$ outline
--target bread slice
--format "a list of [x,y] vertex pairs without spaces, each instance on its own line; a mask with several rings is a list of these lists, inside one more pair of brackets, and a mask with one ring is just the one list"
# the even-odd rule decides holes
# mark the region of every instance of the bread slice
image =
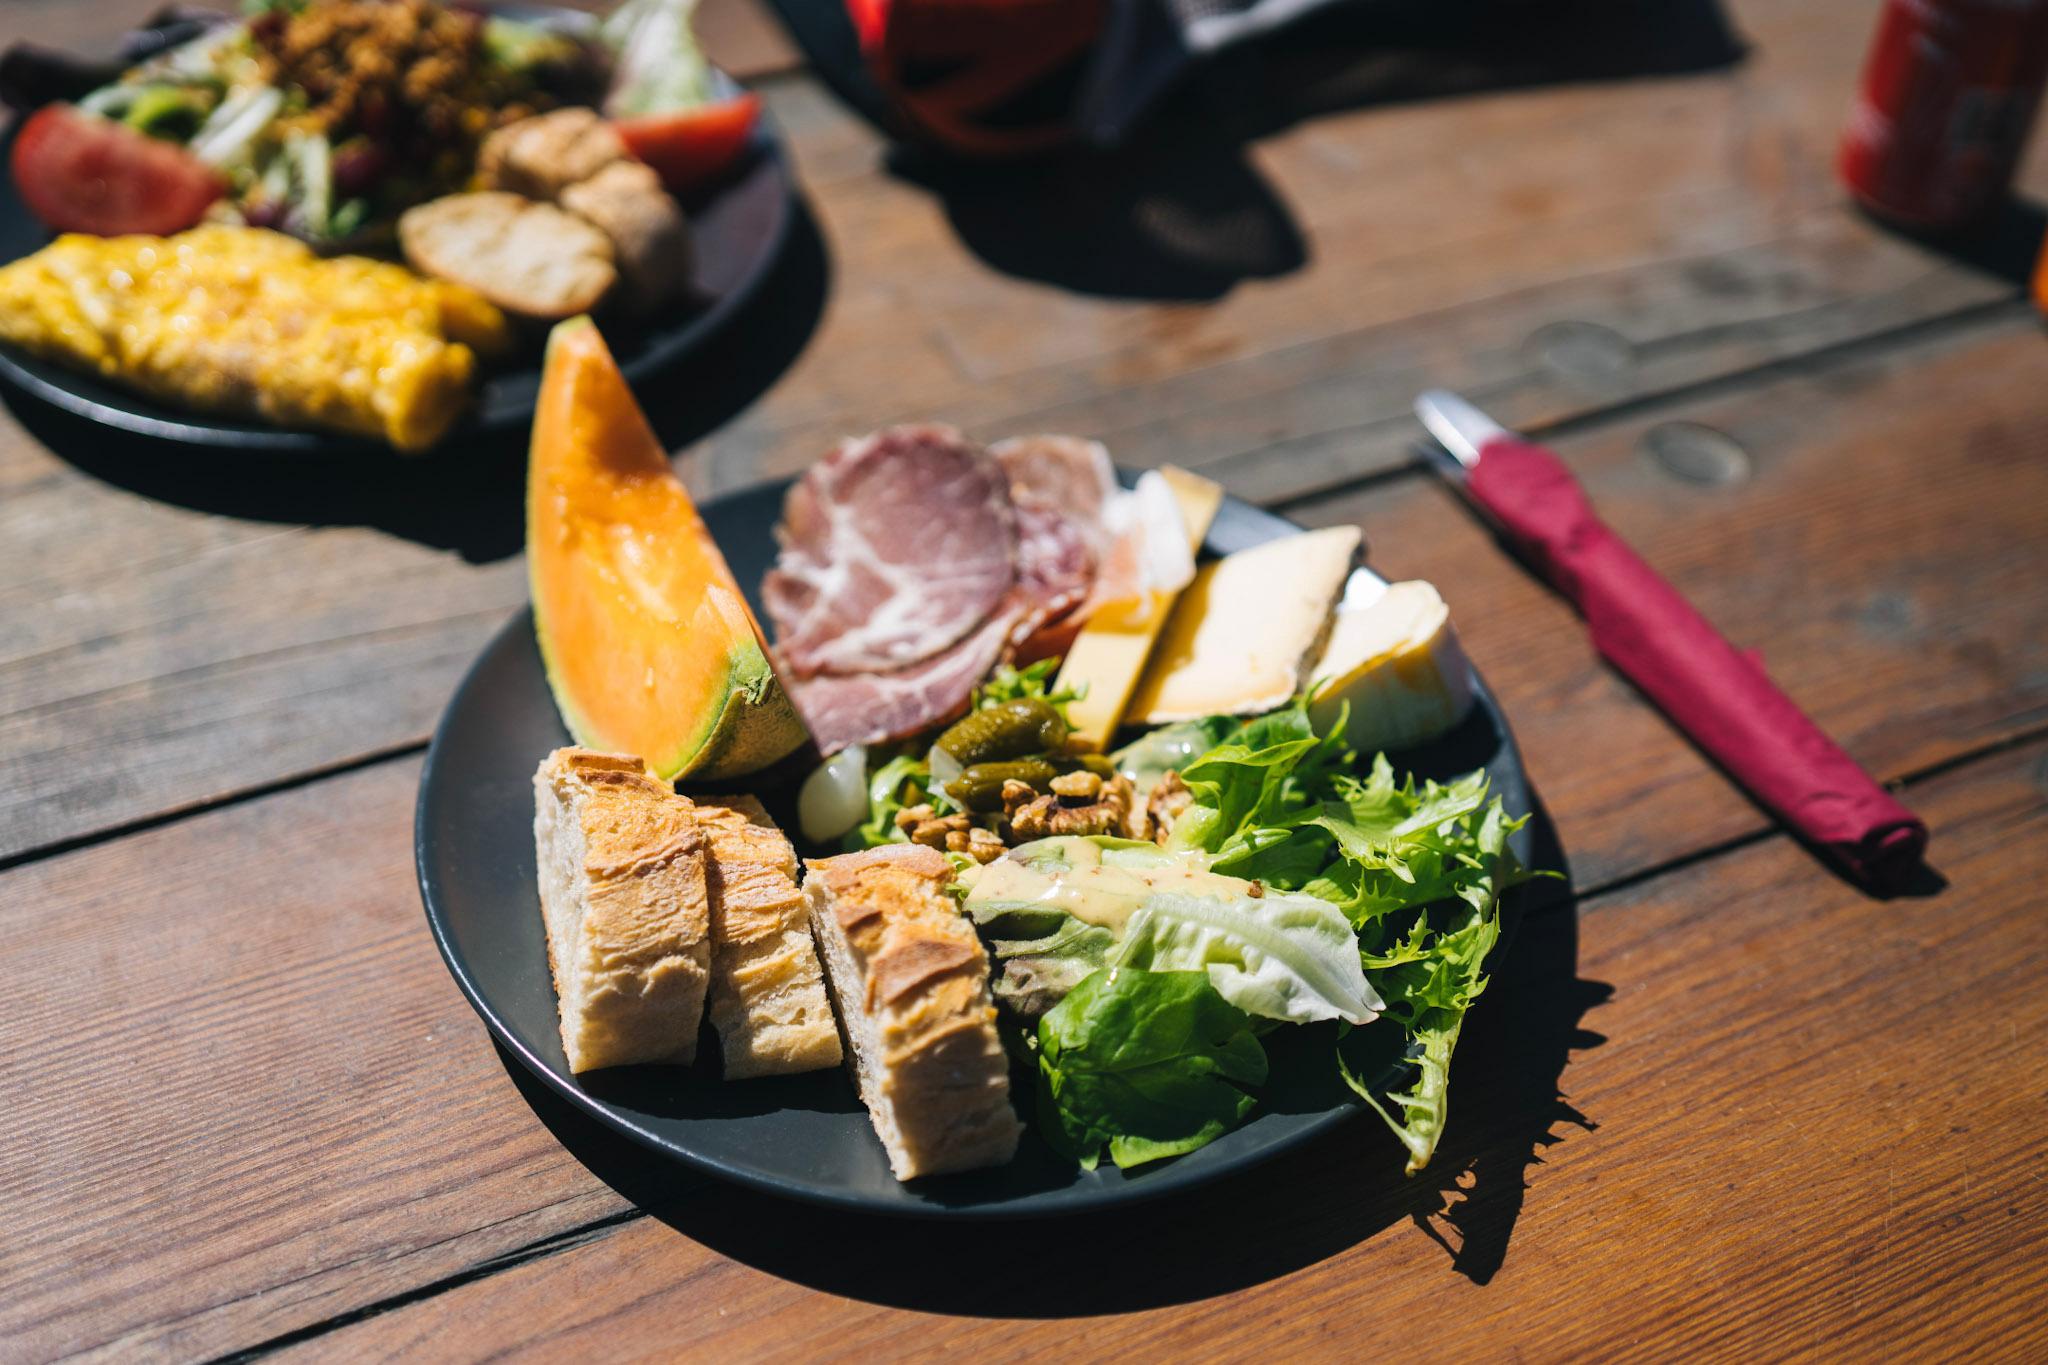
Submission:
[[649,312],[679,294],[689,284],[692,265],[691,236],[682,210],[663,187],[656,172],[638,161],[622,160],[611,163],[594,175],[564,188],[558,197],[561,206],[602,230],[609,239],[621,281],[620,300],[631,312]]
[[809,1071],[836,1066],[843,1060],[843,1050],[813,940],[805,900],[796,883],[798,864],[789,842],[755,798],[743,795],[696,799],[693,815],[707,843],[712,949],[708,1013],[720,1037],[726,1079]]
[[709,974],[710,945],[706,847],[689,803],[646,773],[638,759],[564,747],[544,759],[535,777],[538,882],[565,1053],[572,1073],[632,1063],[687,1063],[694,1058]]
[[862,1097],[898,1180],[1000,1164],[1014,1155],[1021,1127],[1009,1101],[1007,1060],[996,1030],[987,959],[979,940],[945,889],[952,875],[950,862],[934,849],[905,843],[809,862],[805,888],[814,930],[850,1047]]
[[399,219],[398,232],[405,259],[414,269],[437,278],[468,286],[502,309],[537,319],[560,319],[593,309],[618,279],[610,240],[601,229],[562,209],[505,192],[487,191],[446,196],[406,211]]
[[530,199],[555,200],[565,188],[596,175],[606,167],[631,156],[613,124],[589,107],[570,106],[518,120],[492,132],[483,142],[477,159],[477,176],[482,188],[507,191]]

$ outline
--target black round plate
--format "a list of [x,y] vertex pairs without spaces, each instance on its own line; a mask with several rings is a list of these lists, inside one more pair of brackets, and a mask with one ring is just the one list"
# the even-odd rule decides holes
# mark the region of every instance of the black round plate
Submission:
[[[636,386],[702,347],[762,284],[781,252],[793,221],[793,184],[780,144],[764,116],[742,168],[700,199],[685,204],[694,252],[692,292],[662,317],[645,323],[603,318],[606,339],[629,381]],[[39,359],[16,347],[0,345],[0,377],[62,410],[114,428],[159,439],[224,450],[265,451],[302,457],[394,455],[384,444],[342,434],[279,427],[187,410],[142,396],[103,378]],[[470,412],[451,429],[443,443],[522,428],[532,418],[540,379],[540,346],[538,337],[527,338],[517,360],[484,376]],[[29,213],[5,168],[19,123],[0,142],[0,265],[32,253],[51,241],[51,233]],[[503,6],[524,14],[548,14],[548,6]],[[577,11],[556,11],[578,22],[589,17]]]
[[[898,1183],[893,1177],[846,1071],[724,1082],[715,1075],[717,1046],[706,1042],[696,1068],[630,1067],[572,1076],[562,1051],[535,883],[532,774],[545,754],[568,742],[541,669],[529,612],[505,626],[472,667],[441,720],[425,763],[416,815],[417,870],[428,920],[452,976],[512,1055],[576,1106],[657,1152],[761,1190],[831,1205],[888,1214],[1017,1217],[1080,1212],[1187,1189],[1281,1154],[1361,1110],[1335,1073],[1329,1025],[1285,1030],[1267,1038],[1273,1073],[1252,1121],[1193,1154],[1126,1173],[1110,1167],[1081,1172],[1029,1132],[1015,1160],[1003,1168]],[[1444,740],[1400,756],[1404,767],[1443,778],[1484,765],[1512,814],[1531,805],[1513,738],[1484,686],[1472,718]],[[752,591],[771,561],[784,484],[758,487],[710,502],[701,511],[739,581]],[[1225,554],[1297,531],[1295,525],[1235,500],[1226,500],[1204,549]],[[1389,1139],[1382,1153],[1391,1174],[1398,1169],[1400,1149]]]

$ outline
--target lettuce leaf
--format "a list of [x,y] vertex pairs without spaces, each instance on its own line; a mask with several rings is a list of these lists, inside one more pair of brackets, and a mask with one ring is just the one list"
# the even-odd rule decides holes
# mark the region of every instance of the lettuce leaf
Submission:
[[1043,699],[1065,720],[1069,719],[1068,706],[1085,695],[1086,687],[1055,687],[1055,679],[1062,659],[1051,656],[1018,669],[1006,664],[1000,665],[974,691],[971,704],[973,709],[986,709],[1015,699]]
[[[1347,1080],[1383,1118],[1407,1151],[1410,1174],[1428,1164],[1446,1122],[1449,1066],[1465,1012],[1485,988],[1484,961],[1499,937],[1499,894],[1528,877],[1506,844],[1523,821],[1508,819],[1480,771],[1447,784],[1399,782],[1382,754],[1363,781],[1355,776],[1355,757],[1341,745],[1342,716],[1327,737],[1317,735],[1302,703],[1244,726],[1182,773],[1196,802],[1174,827],[1169,846],[1210,852],[1215,869],[1323,899],[1339,908],[1355,928],[1365,976],[1384,1003],[1385,1017],[1406,1035],[1398,1054],[1413,1068],[1406,1088],[1384,1097],[1373,1094],[1356,1066],[1340,1051],[1339,1063]],[[1362,1036],[1353,1034],[1339,1048],[1354,1049]]]
[[[1035,1020],[1095,969],[1108,966],[1157,971],[1204,971],[1225,1000],[1254,1016],[1295,1024],[1337,1019],[1363,1024],[1374,1016],[1380,1003],[1366,982],[1352,927],[1335,905],[1311,896],[1268,892],[1252,883],[1206,871],[1204,859],[1167,851],[1149,843],[1105,836],[1062,836],[1021,845],[974,878],[964,906],[990,947],[995,965],[994,992],[1010,1013]],[[1085,904],[1094,906],[1086,922],[1068,911]]]
[[1341,1018],[1356,1025],[1370,1021],[1382,1006],[1365,979],[1351,926],[1331,904],[1313,896],[1270,893],[1233,899],[1161,892],[1147,898],[1127,923],[1113,965],[1155,971],[1205,971],[1211,984],[1225,1000],[1248,1014],[1294,1024]]
[[1265,1082],[1268,1063],[1247,1016],[1218,996],[1205,973],[1104,970],[1090,975],[1041,1021],[1038,1030],[1040,1128],[1051,1144],[1089,1170],[1097,1166],[1104,1149],[1122,1169],[1193,1151],[1237,1126],[1257,1104],[1246,1088]]
[[992,991],[998,1004],[1009,1014],[1027,1023],[1040,1019],[1081,982],[1108,964],[1118,942],[1115,934],[1107,928],[1086,923],[1055,908],[975,900],[970,892],[964,906],[989,949],[993,965]]
[[873,770],[868,783],[869,818],[846,836],[845,845],[848,852],[906,840],[906,834],[895,826],[897,812],[925,801],[930,779],[928,767],[922,759],[910,754],[900,754]]

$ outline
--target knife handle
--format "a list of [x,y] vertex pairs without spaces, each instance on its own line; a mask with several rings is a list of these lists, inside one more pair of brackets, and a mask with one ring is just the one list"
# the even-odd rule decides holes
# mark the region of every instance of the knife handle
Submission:
[[1488,441],[1464,488],[1530,566],[1579,609],[1597,650],[1763,806],[1870,886],[1894,890],[1917,865],[1927,842],[1926,826],[1820,729],[1767,675],[1757,660],[1737,649],[1666,580],[1601,520],[1570,471],[1552,451],[1510,438]]

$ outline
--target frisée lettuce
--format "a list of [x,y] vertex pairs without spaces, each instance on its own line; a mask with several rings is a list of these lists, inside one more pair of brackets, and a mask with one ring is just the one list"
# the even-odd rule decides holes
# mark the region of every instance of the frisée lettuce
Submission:
[[[1191,1151],[1227,1131],[1250,1112],[1265,1065],[1257,1035],[1283,1025],[1336,1021],[1337,1067],[1405,1147],[1410,1174],[1428,1164],[1446,1123],[1449,1065],[1466,1011],[1486,987],[1485,960],[1499,937],[1499,894],[1527,875],[1506,843],[1522,822],[1508,817],[1480,771],[1448,783],[1399,781],[1382,755],[1361,779],[1339,723],[1319,735],[1303,703],[1236,726],[1178,772],[1193,797],[1161,850],[1110,839],[1045,840],[1005,855],[1017,864],[970,888],[966,907],[992,942],[998,998],[1037,1020],[1041,1123],[1061,1147],[1089,1165],[1104,1151],[1121,1167]],[[1107,892],[1088,878],[1111,872],[1123,879]],[[1388,1093],[1374,1087],[1390,1070],[1397,1078]],[[1120,891],[1130,902],[1120,908],[1101,897]],[[1169,870],[1147,882],[1144,868]]]
[[1525,820],[1508,818],[1481,771],[1447,783],[1398,781],[1383,754],[1361,781],[1340,741],[1342,717],[1327,736],[1318,736],[1302,703],[1255,721],[1182,772],[1196,803],[1174,828],[1169,846],[1210,853],[1216,870],[1259,877],[1271,885],[1321,898],[1342,910],[1356,931],[1365,974],[1383,1002],[1385,1021],[1405,1032],[1406,1086],[1381,1096],[1340,1045],[1339,1063],[1348,1083],[1378,1112],[1407,1151],[1410,1175],[1427,1165],[1446,1124],[1449,1064],[1466,1011],[1485,988],[1485,959],[1499,937],[1499,894],[1528,877],[1506,842]]

